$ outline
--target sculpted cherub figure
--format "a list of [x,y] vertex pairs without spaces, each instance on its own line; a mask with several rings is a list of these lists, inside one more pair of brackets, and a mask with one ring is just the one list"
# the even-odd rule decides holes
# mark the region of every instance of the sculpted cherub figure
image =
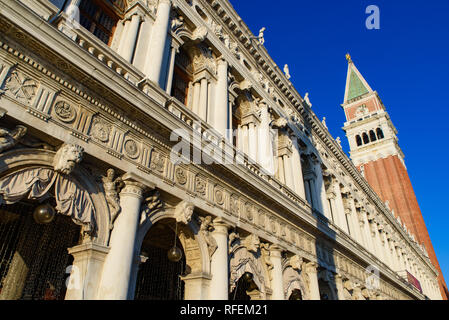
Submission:
[[119,196],[118,194],[123,187],[124,183],[120,177],[115,179],[115,170],[111,168],[107,170],[107,176],[102,178],[104,190],[105,190],[105,194],[106,200],[110,208],[111,212],[111,229],[117,217],[121,210]]

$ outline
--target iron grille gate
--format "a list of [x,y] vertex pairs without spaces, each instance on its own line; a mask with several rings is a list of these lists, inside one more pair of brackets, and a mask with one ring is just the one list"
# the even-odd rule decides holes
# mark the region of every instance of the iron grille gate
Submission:
[[149,247],[147,252],[148,258],[147,262],[141,265],[138,274],[136,287],[135,300],[184,300],[184,282],[179,277],[184,273],[185,267],[185,259],[184,257],[177,263],[169,261],[167,257],[167,251],[168,250],[156,247]]
[[80,227],[74,224],[69,217],[57,215],[50,224],[42,225],[36,223],[33,218],[34,205],[26,203],[19,203],[12,205],[0,205],[0,299],[47,300],[63,300],[66,292],[65,280],[68,276],[65,268],[73,262],[73,258],[68,254],[67,248],[77,245],[80,237]]

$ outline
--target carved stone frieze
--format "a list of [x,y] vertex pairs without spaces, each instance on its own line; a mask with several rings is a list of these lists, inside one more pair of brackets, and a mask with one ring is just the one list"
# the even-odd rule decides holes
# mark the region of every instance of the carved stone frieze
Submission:
[[175,178],[177,183],[181,185],[185,185],[187,182],[187,177],[184,169],[180,167],[177,167],[175,170]]
[[202,177],[201,176],[197,176],[195,179],[195,192],[203,196],[205,196],[207,192],[207,181]]
[[24,104],[29,105],[37,93],[38,85],[37,81],[17,70],[13,70],[10,74],[10,76],[6,79],[4,87],[1,91],[7,94]]
[[127,139],[126,139],[123,145],[123,149],[126,156],[132,159],[135,159],[139,157],[140,153],[140,149],[137,143],[137,142],[130,138],[129,138]]
[[22,139],[25,135],[27,131],[26,127],[21,125],[17,125],[15,129],[11,130],[9,130],[4,128],[0,128],[0,153],[1,153],[12,148],[18,144]]
[[74,121],[77,115],[76,109],[70,104],[68,102],[64,101],[61,100],[56,103],[54,107],[54,112],[58,119],[66,123],[70,123]]
[[107,143],[109,141],[111,130],[110,126],[106,122],[97,118],[93,121],[92,125],[91,134],[94,139],[99,141],[103,143]]

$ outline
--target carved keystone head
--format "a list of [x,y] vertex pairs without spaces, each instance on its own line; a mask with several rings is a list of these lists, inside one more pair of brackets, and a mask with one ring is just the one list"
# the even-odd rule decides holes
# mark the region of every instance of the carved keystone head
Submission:
[[183,201],[177,205],[174,212],[174,216],[177,222],[181,222],[185,224],[189,223],[193,214],[194,209],[194,205],[192,203],[185,201]]
[[260,240],[258,236],[253,234],[252,234],[245,238],[244,244],[247,250],[256,254],[257,253],[260,246]]
[[297,255],[295,255],[290,258],[290,264],[293,269],[300,271],[302,267],[303,261],[303,259]]
[[83,155],[84,149],[78,145],[68,144],[64,144],[57,152],[54,158],[53,162],[54,170],[57,172],[65,174],[70,174],[74,169],[76,164],[81,162]]

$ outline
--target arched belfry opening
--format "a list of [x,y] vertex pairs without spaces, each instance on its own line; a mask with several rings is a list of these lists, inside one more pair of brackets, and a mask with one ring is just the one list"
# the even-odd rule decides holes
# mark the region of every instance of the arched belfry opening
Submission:
[[0,206],[0,300],[64,300],[67,289],[66,284],[74,258],[68,253],[67,249],[77,245],[81,240],[81,227],[77,225],[67,216],[56,214],[51,222],[40,220],[36,213],[44,205],[44,209],[55,208],[54,198],[48,198],[42,203],[27,200],[8,205],[4,204]]
[[[141,264],[137,276],[137,280],[135,294],[135,300],[184,300],[185,285],[181,278],[186,272],[186,259],[185,251],[179,238],[180,226],[176,224],[175,219],[165,219],[158,222],[153,225],[144,238],[141,248]],[[180,250],[181,256],[180,261],[171,261],[167,253],[175,246]]]

